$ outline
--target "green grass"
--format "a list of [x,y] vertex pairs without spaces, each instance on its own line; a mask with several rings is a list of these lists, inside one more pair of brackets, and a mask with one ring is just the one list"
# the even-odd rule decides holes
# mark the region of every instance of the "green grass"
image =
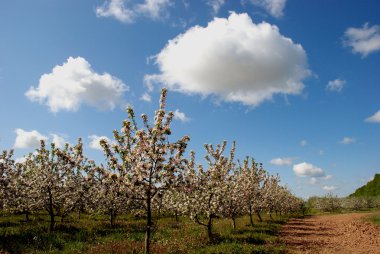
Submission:
[[[62,253],[66,254],[81,253],[92,253],[96,254],[107,253],[143,253],[145,233],[145,220],[127,216],[118,218],[116,227],[112,228],[108,225],[107,217],[99,216],[83,216],[80,221],[75,217],[69,217],[63,223],[57,222],[55,231],[47,234],[48,224],[48,217],[43,214],[31,215],[31,222],[25,222],[23,216],[0,214],[0,251],[6,251],[10,253]],[[215,219],[213,231],[215,238],[212,243],[208,243],[206,228],[196,224],[187,218],[181,217],[178,223],[174,218],[162,218],[157,221],[152,237],[152,253],[171,253],[175,254],[190,253],[285,253],[285,247],[279,240],[278,235],[281,225],[286,222],[287,218],[275,218],[271,220],[264,215],[264,222],[256,222],[254,227],[250,227],[248,217],[237,218],[237,228],[233,230],[229,219]]]
[[377,213],[377,214],[370,216],[369,219],[372,223],[379,225],[380,225],[380,213]]

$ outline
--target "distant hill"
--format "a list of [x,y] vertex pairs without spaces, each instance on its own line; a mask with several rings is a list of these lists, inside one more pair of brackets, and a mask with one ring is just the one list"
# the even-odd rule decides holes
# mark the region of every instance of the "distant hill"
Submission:
[[349,197],[357,197],[380,196],[380,174],[375,174],[374,179],[370,181],[365,185],[357,189],[354,193],[349,195]]

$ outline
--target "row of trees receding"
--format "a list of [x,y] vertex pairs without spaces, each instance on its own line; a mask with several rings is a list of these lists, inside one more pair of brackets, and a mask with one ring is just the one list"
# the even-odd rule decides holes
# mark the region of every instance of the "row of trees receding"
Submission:
[[372,209],[375,208],[380,209],[380,196],[373,196],[351,197],[339,197],[330,193],[329,193],[321,197],[310,197],[307,202],[307,207],[310,209],[314,209],[325,212],[335,212],[343,210],[351,210],[355,211]]
[[12,150],[3,152],[0,156],[0,203],[2,209],[12,212],[25,214],[27,221],[31,213],[44,210],[49,214],[50,220],[49,230],[53,231],[57,215],[63,220],[68,214],[77,213],[79,218],[83,212],[89,213],[101,212],[109,215],[111,225],[113,226],[118,215],[128,213],[143,213],[146,221],[145,251],[149,254],[151,233],[153,225],[153,215],[163,213],[172,214],[176,219],[180,215],[188,216],[195,222],[207,228],[209,239],[213,236],[213,222],[215,218],[222,217],[230,218],[234,229],[236,218],[243,215],[249,215],[253,227],[253,213],[261,220],[261,213],[288,212],[299,210],[303,203],[301,199],[296,198],[287,188],[279,185],[280,177],[271,175],[259,164],[248,157],[241,161],[235,159],[235,142],[226,156],[227,141],[215,146],[209,144],[205,144],[205,165],[196,164],[195,153],[191,150],[189,158],[184,157],[189,137],[185,136],[174,142],[169,141],[173,113],[164,111],[167,92],[164,88],[161,94],[159,109],[155,113],[153,124],[149,123],[147,115],[142,115],[142,128],[138,127],[133,109],[128,107],[128,119],[124,121],[120,131],[114,130],[114,142],[110,143],[104,140],[100,142],[106,158],[106,164],[97,165],[83,155],[83,145],[80,138],[74,147],[67,144],[62,150],[53,144],[47,149],[45,142],[41,140],[41,146],[22,163],[15,163]]

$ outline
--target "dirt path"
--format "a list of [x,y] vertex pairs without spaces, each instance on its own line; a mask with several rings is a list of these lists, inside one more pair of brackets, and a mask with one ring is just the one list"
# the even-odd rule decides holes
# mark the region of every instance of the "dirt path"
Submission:
[[295,219],[288,222],[281,230],[281,239],[287,244],[289,253],[327,253],[331,254],[338,253],[342,253],[346,254],[353,253],[380,254],[380,226],[372,224],[363,220],[369,214],[357,213],[349,214],[327,215],[317,216],[313,216],[302,219]]

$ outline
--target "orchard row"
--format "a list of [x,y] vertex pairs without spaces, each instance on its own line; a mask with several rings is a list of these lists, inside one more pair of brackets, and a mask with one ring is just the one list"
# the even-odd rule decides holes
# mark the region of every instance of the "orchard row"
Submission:
[[278,176],[269,174],[262,165],[247,157],[242,160],[235,159],[235,142],[231,147],[229,152],[226,151],[227,145],[225,141],[215,146],[209,144],[205,144],[205,165],[197,165],[194,152],[190,151],[188,159],[185,154],[189,137],[185,136],[174,142],[169,141],[173,113],[164,111],[167,92],[164,88],[161,94],[159,109],[155,113],[154,123],[149,123],[147,115],[142,115],[142,128],[138,127],[133,109],[128,107],[128,117],[123,123],[120,131],[114,131],[114,142],[110,143],[105,140],[100,141],[107,161],[105,165],[98,165],[84,156],[81,138],[74,147],[67,144],[62,150],[53,144],[48,148],[43,140],[40,147],[26,158],[25,162],[16,163],[13,158],[13,151],[4,151],[0,157],[0,205],[3,210],[16,213],[24,213],[27,219],[31,213],[44,210],[50,215],[50,231],[54,230],[56,216],[64,217],[75,212],[79,217],[82,212],[90,213],[101,212],[109,215],[111,225],[114,225],[118,215],[127,213],[142,214],[146,220],[145,251],[149,254],[151,233],[153,225],[153,215],[162,213],[171,214],[176,217],[180,215],[189,217],[195,222],[206,227],[210,240],[213,235],[213,219],[220,217],[230,218],[233,226],[237,217],[248,215],[253,226],[252,216],[256,214],[261,221],[262,212],[273,213],[298,211],[303,204],[302,200],[294,196],[287,188],[280,185]]

